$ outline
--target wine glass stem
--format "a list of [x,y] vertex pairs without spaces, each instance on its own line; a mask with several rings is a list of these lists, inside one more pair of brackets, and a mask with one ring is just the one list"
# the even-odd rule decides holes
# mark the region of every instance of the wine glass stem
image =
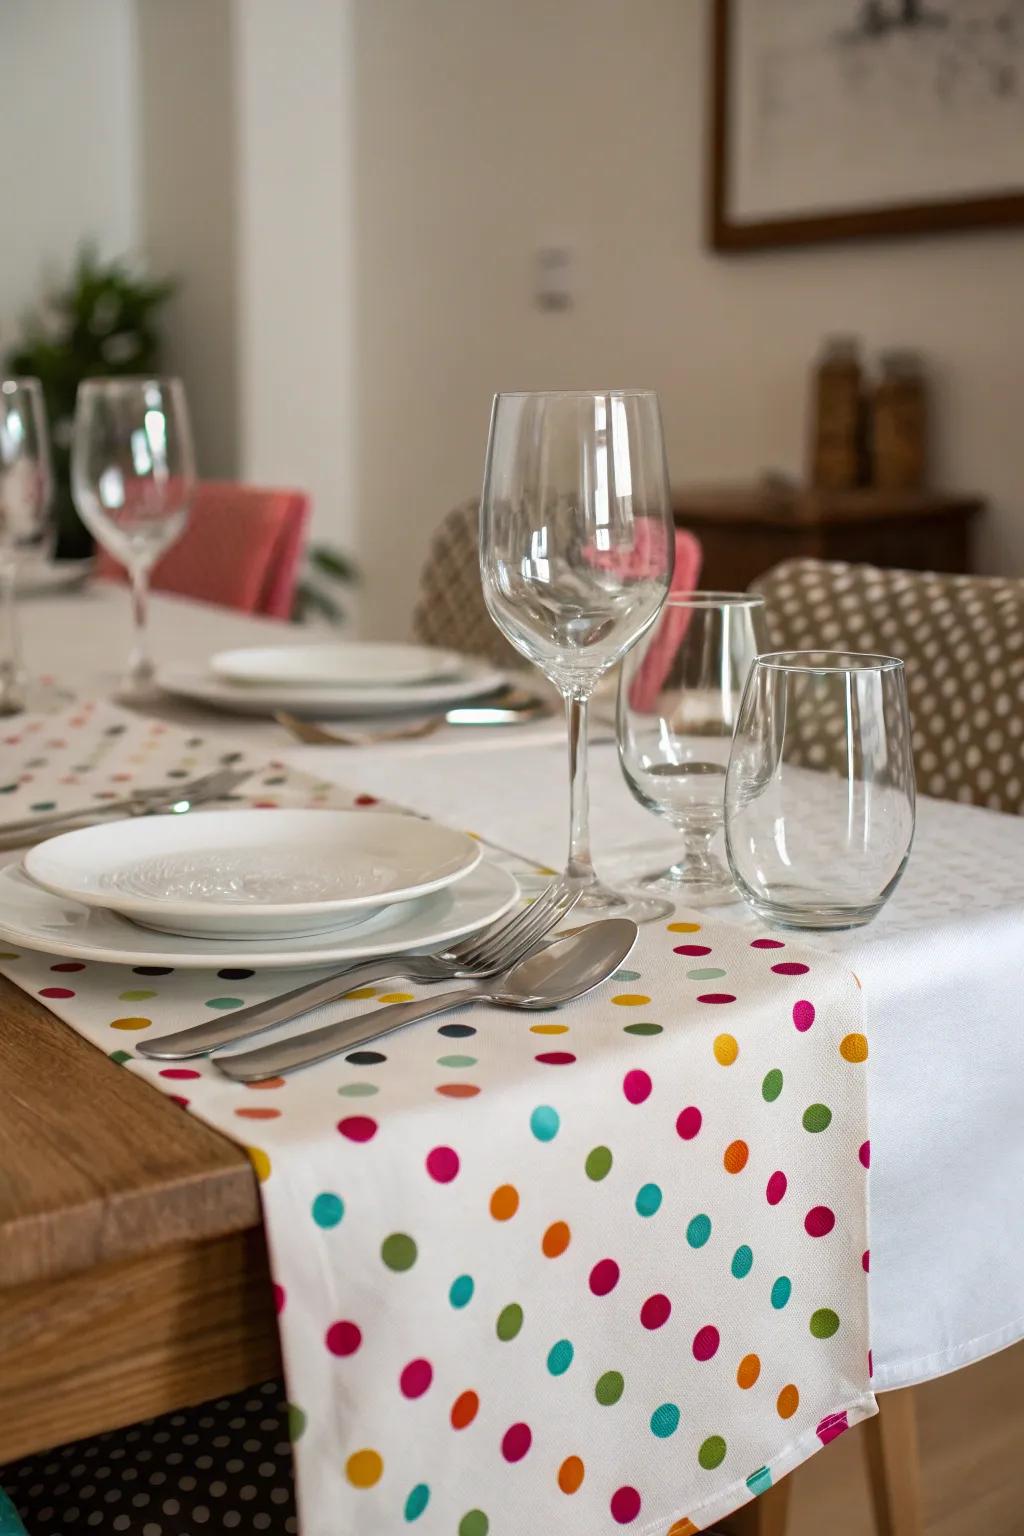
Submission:
[[565,696],[568,731],[570,782],[570,843],[566,876],[589,885],[595,878],[590,849],[589,824],[588,745],[587,725],[588,719],[588,694],[573,692]]
[[154,674],[154,665],[149,652],[148,637],[148,569],[143,566],[135,566],[130,570],[133,626],[133,646],[129,663],[130,682],[134,686],[144,687],[152,681]]
[[0,561],[0,716],[16,714],[25,708],[23,672],[21,662],[19,631],[16,604],[16,570],[13,560]]

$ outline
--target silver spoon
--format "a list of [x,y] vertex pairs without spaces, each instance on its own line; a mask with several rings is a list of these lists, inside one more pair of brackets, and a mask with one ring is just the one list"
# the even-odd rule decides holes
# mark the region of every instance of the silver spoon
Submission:
[[339,1052],[354,1050],[437,1013],[483,1001],[514,1009],[539,1010],[555,1008],[599,986],[620,966],[634,945],[638,932],[637,925],[629,919],[615,918],[593,923],[527,956],[502,976],[467,987],[407,1003],[395,1004],[321,1027],[294,1038],[242,1053],[212,1058],[220,1071],[237,1082],[259,1081],[328,1059]]

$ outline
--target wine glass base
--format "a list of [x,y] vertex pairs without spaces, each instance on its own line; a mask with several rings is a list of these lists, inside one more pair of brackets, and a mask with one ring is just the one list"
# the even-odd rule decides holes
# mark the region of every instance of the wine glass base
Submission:
[[739,892],[727,874],[722,878],[692,879],[676,873],[674,868],[644,876],[638,883],[644,891],[664,895],[679,905],[700,908],[716,906],[730,903],[739,899]]
[[14,718],[28,714],[46,715],[55,713],[72,702],[74,696],[71,692],[58,686],[50,679],[32,679],[8,693],[0,692],[0,718]]
[[670,915],[673,911],[675,903],[657,896],[649,896],[636,891],[618,891],[596,879],[588,884],[573,911],[572,915],[596,920],[608,917],[628,918],[639,924],[655,921]]

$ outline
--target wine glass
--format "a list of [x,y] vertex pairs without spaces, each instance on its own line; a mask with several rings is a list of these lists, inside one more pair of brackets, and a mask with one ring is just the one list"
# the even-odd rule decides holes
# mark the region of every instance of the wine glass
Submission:
[[667,913],[670,904],[660,899],[623,897],[600,883],[593,868],[588,833],[587,704],[596,683],[656,619],[670,585],[674,559],[673,521],[658,399],[653,391],[627,391],[498,394],[493,404],[481,507],[480,558],[483,592],[489,612],[509,641],[555,683],[565,699],[569,735],[570,833],[566,879],[584,889],[579,906],[592,913],[630,915],[642,921]]
[[751,671],[740,708],[726,780],[725,819],[727,857],[740,892],[757,913],[774,924],[795,928],[836,929],[855,927],[871,921],[892,893],[908,860],[915,824],[915,786],[910,723],[903,662],[895,657],[809,650],[760,655]]
[[745,593],[697,592],[669,595],[658,621],[623,662],[618,691],[617,736],[621,768],[632,793],[644,807],[665,818],[679,831],[684,848],[672,866],[641,879],[642,887],[666,893],[682,904],[701,906],[727,901],[736,895],[732,876],[711,845],[723,828],[725,779],[734,728],[747,675],[763,641],[763,598]]
[[19,569],[27,558],[47,556],[51,552],[53,532],[50,515],[53,481],[45,406],[40,380],[33,378],[0,379],[0,716],[13,715],[35,704],[29,696],[21,659],[16,602],[16,590]]
[[121,377],[84,380],[78,388],[71,451],[72,495],[79,514],[94,537],[127,569],[131,583],[134,642],[123,698],[144,700],[152,690],[154,668],[147,642],[148,585],[151,568],[184,531],[195,484],[195,468],[188,412],[183,384],[177,379]]

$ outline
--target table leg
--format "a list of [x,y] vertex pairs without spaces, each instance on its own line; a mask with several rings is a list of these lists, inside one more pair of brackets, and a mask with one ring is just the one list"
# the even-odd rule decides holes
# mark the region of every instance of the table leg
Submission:
[[924,1536],[916,1414],[912,1388],[878,1395],[879,1414],[864,1423],[865,1451],[877,1536]]
[[739,1510],[725,1521],[717,1523],[717,1527],[731,1536],[785,1536],[791,1479],[785,1478]]

